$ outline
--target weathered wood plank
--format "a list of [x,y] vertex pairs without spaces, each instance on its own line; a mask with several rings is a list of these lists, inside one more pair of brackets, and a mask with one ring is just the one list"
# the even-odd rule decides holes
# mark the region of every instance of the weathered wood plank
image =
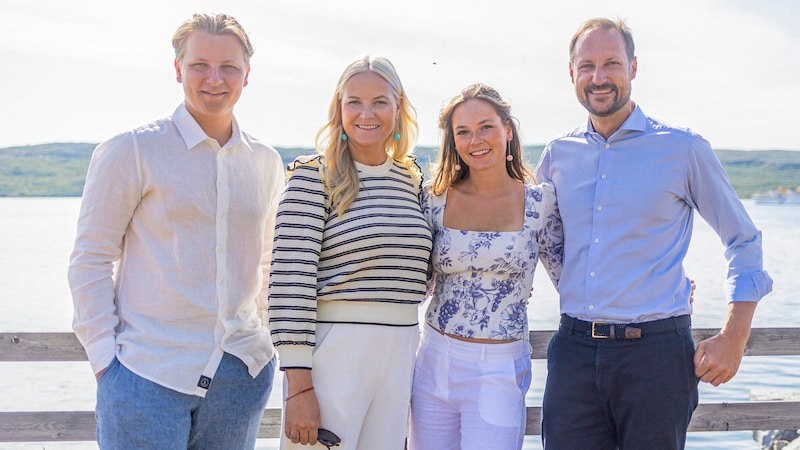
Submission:
[[[752,328],[748,342],[745,348],[744,356],[795,356],[800,355],[800,328]],[[709,338],[718,333],[720,329],[693,329],[693,337],[696,342]]]
[[95,441],[95,417],[93,411],[61,411],[59,412],[0,412],[0,442],[79,441]]
[[[780,402],[748,402],[726,403],[703,403],[699,404],[693,415],[688,431],[693,432],[724,431],[749,431],[763,429],[800,429],[800,402]],[[527,407],[527,418],[526,435],[541,435],[541,407]]]
[[281,409],[277,408],[267,408],[262,418],[258,434],[259,438],[276,438],[280,437],[282,432],[281,423]]
[[[66,441],[92,441],[96,440],[95,430],[96,426],[94,411],[76,411],[36,412],[0,412],[0,442],[43,442]],[[281,430],[281,410],[277,408],[268,408],[263,415],[259,431],[259,438],[276,438],[280,436]]]
[[[700,404],[695,412],[689,428],[690,432],[715,431],[739,431],[785,429],[800,429],[800,403],[794,396],[780,401],[758,401],[730,403]],[[95,439],[95,424],[94,413],[90,411],[71,411],[47,412],[0,412],[0,442],[91,441]],[[87,355],[72,332],[1,332],[0,337],[0,362],[85,361]],[[800,356],[800,328],[753,328],[744,355],[751,356]],[[280,409],[270,408],[265,411],[259,432],[259,438],[276,438],[281,434]],[[531,338],[534,359],[545,359],[547,346],[554,331],[532,331]],[[526,434],[537,435],[541,433],[540,424],[541,406],[528,407],[527,427]],[[719,329],[693,329],[695,341],[703,340],[717,333]]]
[[0,362],[67,361],[86,361],[87,359],[84,349],[73,333],[69,332],[1,332],[0,337]]
[[[800,429],[800,402],[777,401],[779,402],[749,402],[700,404],[694,414],[689,427],[689,432],[724,431],[747,431],[763,429]],[[94,413],[90,411],[65,411],[61,412],[0,412],[0,442],[95,441],[95,424]],[[264,413],[259,431],[259,438],[276,438],[280,436],[281,430],[280,422],[281,410],[276,408],[268,408]],[[526,435],[537,435],[541,434],[540,421],[541,407],[528,407]]]
[[[800,328],[753,328],[745,350],[745,356],[795,356],[800,355]],[[554,331],[531,331],[532,359],[545,359],[548,345]],[[696,328],[691,331],[695,342],[699,342],[715,335],[719,332],[719,328]]]
[[755,402],[704,404],[699,405],[693,416],[690,424],[689,431],[748,431],[764,429],[785,430],[800,429],[800,402],[790,401],[782,402]]
[[[1,332],[0,337],[0,362],[14,361],[19,362],[46,361],[83,361],[87,359],[83,349],[72,332]],[[751,356],[793,356],[800,355],[800,328],[753,328],[744,355]],[[532,359],[546,359],[546,350],[554,331],[531,331]],[[697,342],[717,334],[718,329],[693,329],[693,336]]]

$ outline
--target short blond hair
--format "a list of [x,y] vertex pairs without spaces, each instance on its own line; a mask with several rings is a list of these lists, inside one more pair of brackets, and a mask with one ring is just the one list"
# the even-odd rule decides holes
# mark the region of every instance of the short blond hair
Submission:
[[172,44],[175,51],[175,57],[177,61],[181,62],[185,52],[186,43],[192,32],[200,31],[215,35],[230,34],[237,38],[241,44],[243,48],[245,56],[245,61],[248,65],[250,58],[253,54],[254,50],[248,35],[243,28],[237,19],[230,15],[219,13],[214,14],[202,13],[195,13],[178,28],[172,38]]

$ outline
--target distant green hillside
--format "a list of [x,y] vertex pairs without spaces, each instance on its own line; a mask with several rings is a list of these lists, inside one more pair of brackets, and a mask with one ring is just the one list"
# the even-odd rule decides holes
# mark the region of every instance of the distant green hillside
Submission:
[[0,196],[81,196],[90,157],[96,144],[84,143],[53,143],[43,145],[5,148],[0,150]]
[[[81,196],[90,157],[96,143],[54,143],[48,144],[0,149],[0,196],[19,196],[23,197],[42,196]],[[717,150],[718,155],[740,197],[749,199],[754,193],[782,187],[791,189],[800,186],[800,151],[783,151],[779,150],[761,151]],[[416,151],[419,163],[427,177],[430,163],[436,160],[438,148],[430,147],[419,147]],[[315,152],[309,148],[278,148],[286,164],[298,156]],[[527,161],[533,166],[541,154],[542,146],[529,146],[525,148]]]

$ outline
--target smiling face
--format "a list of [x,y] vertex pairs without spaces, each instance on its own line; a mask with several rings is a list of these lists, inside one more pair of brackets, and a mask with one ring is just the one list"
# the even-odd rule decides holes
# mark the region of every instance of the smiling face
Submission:
[[631,91],[631,80],[635,78],[637,65],[636,58],[629,62],[626,50],[625,41],[620,32],[614,29],[594,29],[584,34],[576,43],[573,59],[570,64],[570,75],[579,101],[591,115],[600,118],[611,117],[617,114],[627,117]]
[[471,172],[493,169],[506,173],[506,158],[507,144],[512,138],[513,132],[510,126],[504,123],[492,105],[486,101],[478,99],[470,99],[457,106],[452,114],[452,125],[456,149],[462,161],[469,166]]
[[399,106],[390,84],[375,72],[365,71],[353,75],[344,85],[341,102],[342,125],[347,137],[347,141],[354,159],[365,164],[381,164],[385,159],[387,142],[393,134],[399,111]]
[[228,124],[232,121],[233,109],[241,94],[243,87],[247,85],[248,67],[243,46],[236,37],[230,34],[211,34],[196,30],[187,39],[182,61],[175,60],[177,81],[183,84],[186,108],[204,130]]

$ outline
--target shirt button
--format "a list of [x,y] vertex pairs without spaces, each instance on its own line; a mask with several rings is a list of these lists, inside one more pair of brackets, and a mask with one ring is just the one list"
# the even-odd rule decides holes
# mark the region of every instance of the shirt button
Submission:
[[606,174],[602,174],[601,176],[602,177],[600,178],[605,180],[607,177],[607,175]]
[[595,244],[599,243],[601,241],[597,238],[595,238],[594,241]]
[[589,305],[588,308],[590,310],[594,310],[594,306],[593,305]]
[[604,148],[608,149],[609,147],[610,149],[610,144],[606,143],[604,146]]
[[604,208],[603,207],[602,205],[598,205],[596,209],[598,210],[596,211],[600,211]]
[[596,274],[593,270],[591,273],[590,271],[590,276],[593,277],[595,277]]

